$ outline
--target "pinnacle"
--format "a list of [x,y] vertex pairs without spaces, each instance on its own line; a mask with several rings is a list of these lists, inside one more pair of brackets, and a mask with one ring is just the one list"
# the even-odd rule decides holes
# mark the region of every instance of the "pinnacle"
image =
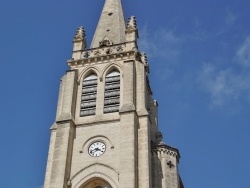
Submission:
[[74,39],[75,40],[85,40],[86,38],[86,34],[84,29],[83,26],[80,26],[76,31],[76,33]]
[[135,16],[131,16],[128,21],[127,25],[127,29],[132,30],[136,30],[137,28],[137,24]]
[[166,145],[164,141],[163,140],[163,136],[161,132],[159,130],[156,134],[156,145],[159,146]]
[[148,61],[146,53],[141,53],[141,59],[143,63],[147,66],[148,66]]

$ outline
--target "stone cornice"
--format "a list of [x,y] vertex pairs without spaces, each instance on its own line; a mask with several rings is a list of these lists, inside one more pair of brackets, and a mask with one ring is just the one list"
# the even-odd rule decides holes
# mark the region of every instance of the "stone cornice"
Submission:
[[124,59],[127,60],[131,59],[132,60],[136,59],[139,60],[140,55],[137,49],[127,49],[127,45],[129,45],[129,43],[124,43],[120,44],[97,48],[87,49],[85,50],[75,51],[72,53],[81,53],[81,58],[79,59],[71,59],[67,61],[67,63],[70,67],[72,69],[76,68],[81,67],[86,64],[95,63],[118,60]]
[[159,152],[163,152],[171,156],[173,156],[177,158],[178,161],[180,159],[180,155],[179,150],[175,148],[165,144],[160,144],[158,145],[154,145],[152,149],[152,152],[155,153]]

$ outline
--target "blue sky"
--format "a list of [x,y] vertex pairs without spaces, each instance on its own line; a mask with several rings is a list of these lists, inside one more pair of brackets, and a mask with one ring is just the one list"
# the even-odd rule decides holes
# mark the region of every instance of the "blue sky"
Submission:
[[[180,163],[180,172],[186,188],[221,188],[250,187],[250,136],[250,22],[250,0],[193,0],[189,1],[181,0],[176,1],[164,0],[123,0],[126,18],[132,15],[136,15],[140,34],[139,48],[147,53],[150,66],[150,81],[154,96],[159,101],[159,118],[160,128],[164,135],[165,142],[172,146],[179,148],[182,157]],[[1,187],[10,188],[16,187],[23,188],[39,188],[43,185],[50,133],[49,128],[54,122],[60,77],[64,74],[67,69],[66,61],[71,58],[72,41],[76,28],[83,25],[87,32],[88,44],[90,44],[104,1],[96,0],[76,0],[70,1],[64,0],[44,1],[32,0],[2,0],[0,8],[0,45],[1,63],[0,83],[1,87],[0,98],[1,129],[0,136],[0,164],[2,171],[0,176]]]

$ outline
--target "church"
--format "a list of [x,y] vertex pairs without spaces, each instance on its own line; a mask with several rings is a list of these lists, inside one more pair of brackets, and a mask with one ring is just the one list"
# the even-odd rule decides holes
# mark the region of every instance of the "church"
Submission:
[[139,36],[135,17],[131,16],[126,22],[121,0],[106,0],[90,46],[87,48],[86,37],[84,27],[78,28],[73,39],[73,47],[72,58],[67,61],[69,68],[61,79],[55,123],[50,128],[51,133],[47,164],[44,184],[44,188],[184,188],[179,174],[178,167],[180,157],[179,150],[164,143],[162,134],[158,129],[157,101],[153,99],[152,92],[149,82],[149,67],[146,54],[141,52],[138,47],[137,42]]

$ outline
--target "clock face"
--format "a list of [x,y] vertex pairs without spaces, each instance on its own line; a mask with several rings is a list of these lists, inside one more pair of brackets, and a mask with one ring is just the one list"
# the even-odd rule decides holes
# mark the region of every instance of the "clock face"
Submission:
[[106,146],[103,142],[99,141],[96,141],[92,143],[89,147],[88,151],[90,156],[94,157],[98,157],[102,155],[105,151],[106,150]]

